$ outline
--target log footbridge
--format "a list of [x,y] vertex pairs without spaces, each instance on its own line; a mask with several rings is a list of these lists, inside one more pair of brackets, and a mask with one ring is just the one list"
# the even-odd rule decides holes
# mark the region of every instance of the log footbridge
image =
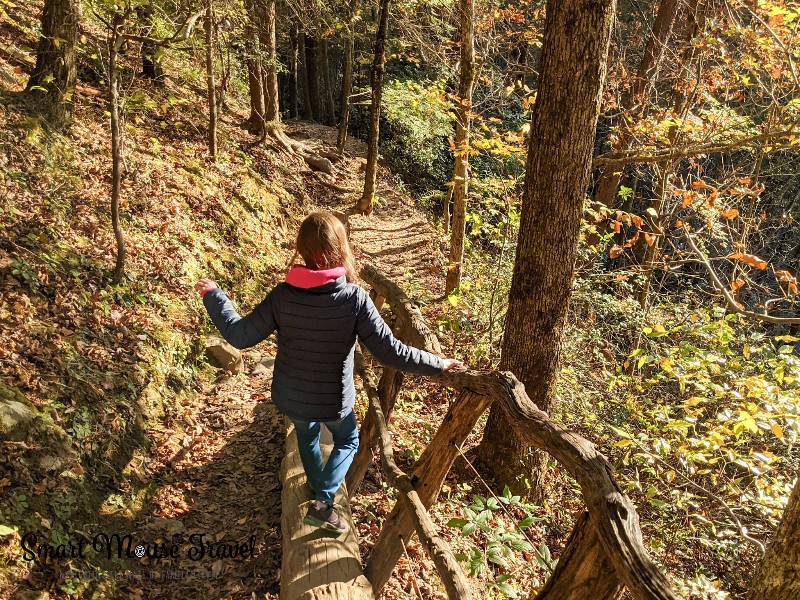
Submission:
[[[402,385],[403,374],[387,367],[378,382],[358,352],[357,367],[369,399],[368,411],[361,426],[359,451],[335,502],[349,525],[347,534],[338,538],[302,524],[306,501],[311,500],[297,451],[295,434],[287,427],[286,454],[280,471],[283,484],[282,500],[283,560],[281,572],[281,598],[287,600],[376,599],[391,575],[407,543],[415,533],[433,561],[450,599],[480,599],[446,542],[440,537],[427,509],[432,506],[460,448],[484,412],[494,401],[501,404],[527,443],[548,452],[568,470],[581,487],[586,509],[578,518],[554,572],[541,590],[529,597],[538,600],[602,600],[620,597],[626,588],[635,600],[676,600],[680,597],[644,550],[638,515],[631,501],[615,482],[611,465],[591,442],[553,421],[529,399],[522,384],[509,372],[449,371],[434,379],[459,392],[430,443],[423,451],[409,475],[396,466],[387,424]],[[384,523],[378,539],[363,567],[347,498],[359,487],[377,446],[386,480],[397,490],[399,500]],[[428,327],[420,311],[400,288],[373,266],[365,266],[359,275],[371,288],[371,296],[379,309],[385,302],[396,317],[395,335],[404,342],[440,355],[439,341]]]

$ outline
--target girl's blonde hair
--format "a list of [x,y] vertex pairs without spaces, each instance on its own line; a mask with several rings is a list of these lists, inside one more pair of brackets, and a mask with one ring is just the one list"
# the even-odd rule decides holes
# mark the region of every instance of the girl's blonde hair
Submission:
[[346,229],[343,223],[332,213],[320,211],[312,213],[306,217],[300,226],[297,238],[295,253],[287,266],[287,272],[300,255],[308,268],[315,270],[323,270],[342,266],[346,269],[348,281],[355,281],[355,269],[353,256],[348,242]]

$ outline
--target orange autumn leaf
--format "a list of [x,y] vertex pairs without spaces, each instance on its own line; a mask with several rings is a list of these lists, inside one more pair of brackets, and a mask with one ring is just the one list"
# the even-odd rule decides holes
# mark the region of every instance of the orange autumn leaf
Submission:
[[736,291],[743,286],[745,282],[741,279],[737,279],[731,283],[731,291],[735,292]]
[[737,208],[731,208],[720,213],[720,216],[725,219],[730,220],[734,219],[738,216],[739,212]]
[[749,177],[745,177],[743,178],[737,178],[737,180],[740,184],[744,185],[748,185],[751,183],[751,179]]
[[737,260],[745,263],[755,268],[762,270],[766,269],[767,262],[754,255],[742,253],[736,252],[738,253],[731,254],[729,258],[733,260]]
[[652,247],[654,243],[655,240],[655,236],[645,232],[644,234],[645,240],[648,246]]
[[623,248],[617,244],[614,244],[610,249],[609,254],[612,259],[615,259],[621,255],[623,251]]
[[635,235],[626,242],[624,246],[626,248],[631,248],[637,241],[639,237],[641,231],[637,231]]
[[705,181],[701,180],[697,181],[695,181],[691,183],[691,187],[694,189],[700,189],[708,187],[708,186]]
[[676,223],[676,227],[678,228],[682,228],[684,224],[682,220],[678,220]]
[[718,192],[715,188],[714,191],[708,196],[707,200],[709,208],[713,208],[714,205],[718,194]]
[[643,219],[637,215],[632,215],[631,219],[633,223],[636,227],[640,229],[642,225],[643,221]]
[[615,233],[620,233],[621,229],[621,224],[620,222],[615,220],[612,224],[612,229],[613,229]]
[[688,207],[691,203],[693,199],[693,195],[692,192],[688,191],[683,195],[682,203],[681,207],[684,208]]

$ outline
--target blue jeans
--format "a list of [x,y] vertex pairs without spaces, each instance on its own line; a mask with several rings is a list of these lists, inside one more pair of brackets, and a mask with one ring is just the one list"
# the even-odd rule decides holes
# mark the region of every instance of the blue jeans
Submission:
[[319,446],[320,436],[320,423],[299,421],[291,419],[296,431],[299,453],[308,481],[316,496],[316,500],[332,506],[336,492],[344,479],[351,464],[359,444],[359,437],[355,415],[352,410],[348,415],[337,421],[323,423],[332,434],[334,445],[326,463],[323,465]]

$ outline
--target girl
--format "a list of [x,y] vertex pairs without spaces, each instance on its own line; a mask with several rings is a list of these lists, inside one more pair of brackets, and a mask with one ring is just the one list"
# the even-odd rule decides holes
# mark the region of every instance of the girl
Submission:
[[[355,395],[353,376],[355,338],[360,339],[377,360],[386,366],[423,375],[435,375],[461,364],[406,345],[395,338],[364,289],[354,283],[354,265],[344,226],[333,214],[315,211],[300,226],[294,256],[290,262],[285,282],[278,284],[249,315],[241,318],[223,292],[210,279],[202,279],[195,285],[214,324],[229,343],[238,349],[254,346],[277,330],[278,346],[271,388],[273,403],[294,423],[300,456],[315,501],[310,504],[303,522],[341,534],[346,526],[334,509],[334,497],[347,472],[358,446],[359,439],[356,420],[353,410]],[[332,434],[334,446],[324,466],[319,447],[320,423],[324,423]],[[299,255],[305,261],[305,266],[293,264]]]

